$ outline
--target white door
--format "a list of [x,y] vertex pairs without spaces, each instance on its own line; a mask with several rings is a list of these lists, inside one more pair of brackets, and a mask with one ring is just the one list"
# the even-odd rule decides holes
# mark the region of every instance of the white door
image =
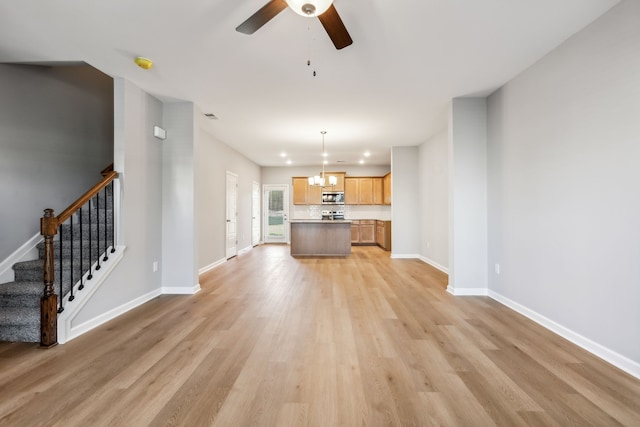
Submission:
[[260,196],[260,184],[254,181],[252,188],[252,246],[258,245],[260,241],[260,222],[261,217]]
[[263,219],[264,243],[289,243],[289,189],[288,185],[264,185],[264,200]]
[[227,171],[226,186],[226,248],[226,258],[228,259],[236,256],[237,252],[237,202],[238,176],[231,172]]

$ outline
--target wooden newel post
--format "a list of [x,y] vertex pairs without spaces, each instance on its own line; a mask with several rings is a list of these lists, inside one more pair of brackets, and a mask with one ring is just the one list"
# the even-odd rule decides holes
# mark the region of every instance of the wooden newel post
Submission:
[[41,234],[44,238],[44,293],[41,299],[41,336],[40,343],[41,347],[51,347],[57,345],[57,296],[54,289],[54,249],[53,240],[58,228],[58,220],[53,214],[53,209],[44,209],[44,215],[41,219]]

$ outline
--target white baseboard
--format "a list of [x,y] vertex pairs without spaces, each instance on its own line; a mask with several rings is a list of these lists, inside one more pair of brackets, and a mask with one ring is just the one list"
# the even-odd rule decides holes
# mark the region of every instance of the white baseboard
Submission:
[[213,263],[199,269],[199,275],[203,274],[225,263],[228,259],[224,258]]
[[506,306],[575,344],[633,376],[640,379],[640,363],[632,360],[563,326],[544,316],[504,296],[493,291],[489,290],[488,296]]
[[186,286],[184,287],[161,287],[161,294],[187,295],[191,295],[195,294],[201,290],[200,284],[199,283],[191,287]]
[[430,259],[420,255],[418,258],[422,261],[445,273],[446,274],[448,274],[448,268],[445,267]]
[[238,255],[241,255],[246,253],[252,250],[253,248],[253,246],[248,246],[238,251]]
[[453,295],[458,296],[486,296],[489,294],[489,290],[486,288],[455,288],[450,285],[446,287],[448,292]]
[[421,257],[417,254],[399,254],[391,252],[390,258],[395,259],[418,259]]
[[[93,276],[91,280],[86,280],[88,272],[83,276],[83,280],[85,287],[82,291],[78,290],[80,280],[74,287],[74,298],[73,302],[68,302],[69,294],[65,295],[63,303],[65,310],[58,315],[58,343],[63,344],[112,318],[100,321],[101,316],[84,323],[80,326],[72,327],[73,321],[92,296],[105,282],[107,278],[123,258],[126,247],[122,246],[117,246],[115,252],[109,255],[109,262],[102,262],[100,270],[95,270],[96,262],[91,269]],[[97,320],[101,323],[94,324]]]
[[36,247],[43,239],[43,238],[39,232],[31,238],[0,263],[0,283],[5,283],[15,281],[15,275],[12,268],[15,263],[23,261],[38,259],[38,251]]
[[[159,290],[155,290],[111,310],[103,314],[81,324],[72,328],[71,329],[69,334],[66,338],[67,342],[119,316],[157,297],[161,294]],[[60,344],[64,344],[58,336]]]

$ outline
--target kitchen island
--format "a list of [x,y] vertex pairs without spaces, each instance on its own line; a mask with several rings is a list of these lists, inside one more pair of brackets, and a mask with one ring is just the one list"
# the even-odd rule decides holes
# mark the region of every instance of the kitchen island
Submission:
[[351,220],[319,220],[309,219],[307,220],[291,220],[291,256],[346,256],[351,254]]

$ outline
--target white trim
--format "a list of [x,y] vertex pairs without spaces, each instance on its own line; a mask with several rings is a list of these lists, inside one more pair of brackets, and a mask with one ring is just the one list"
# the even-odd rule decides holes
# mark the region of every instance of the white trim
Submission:
[[[155,290],[146,294],[124,304],[83,323],[71,329],[69,334],[67,337],[67,342],[109,321],[114,319],[135,308],[159,296],[160,294],[159,290]],[[59,343],[63,343],[58,336]]]
[[455,296],[488,296],[489,292],[488,288],[456,288],[449,285],[446,290],[451,294]]
[[391,253],[390,258],[393,259],[418,259],[421,257],[417,254],[401,254]]
[[191,288],[187,287],[161,287],[161,294],[190,295],[195,294],[201,290],[200,284],[198,283]]
[[15,273],[12,268],[15,263],[23,261],[27,261],[35,259],[38,259],[38,252],[36,246],[44,239],[39,232],[31,238],[0,263],[0,283],[11,282],[15,280]]
[[226,257],[199,269],[199,275],[201,275],[225,263],[227,261]]
[[434,261],[421,255],[417,257],[422,261],[445,273],[448,274],[448,268],[445,267]]
[[489,289],[488,296],[504,305],[528,318],[549,330],[566,339],[633,376],[640,379],[640,363],[636,362],[573,331],[534,311],[506,297]]
[[74,293],[75,299],[70,303],[68,299],[70,294],[65,295],[63,301],[64,311],[58,315],[57,325],[58,337],[58,343],[63,344],[112,318],[110,318],[102,321],[92,326],[101,316],[86,322],[82,326],[73,327],[72,322],[81,310],[88,302],[95,293],[104,283],[116,266],[123,258],[126,247],[117,245],[115,253],[110,254],[108,262],[102,262],[100,270],[94,270],[97,262],[92,265],[90,270],[93,275],[92,280],[86,280],[90,272],[86,272],[82,279],[86,286],[81,292],[78,288],[80,280],[74,286]]
[[238,251],[238,255],[241,255],[246,253],[252,250],[253,248],[253,246],[248,246]]

